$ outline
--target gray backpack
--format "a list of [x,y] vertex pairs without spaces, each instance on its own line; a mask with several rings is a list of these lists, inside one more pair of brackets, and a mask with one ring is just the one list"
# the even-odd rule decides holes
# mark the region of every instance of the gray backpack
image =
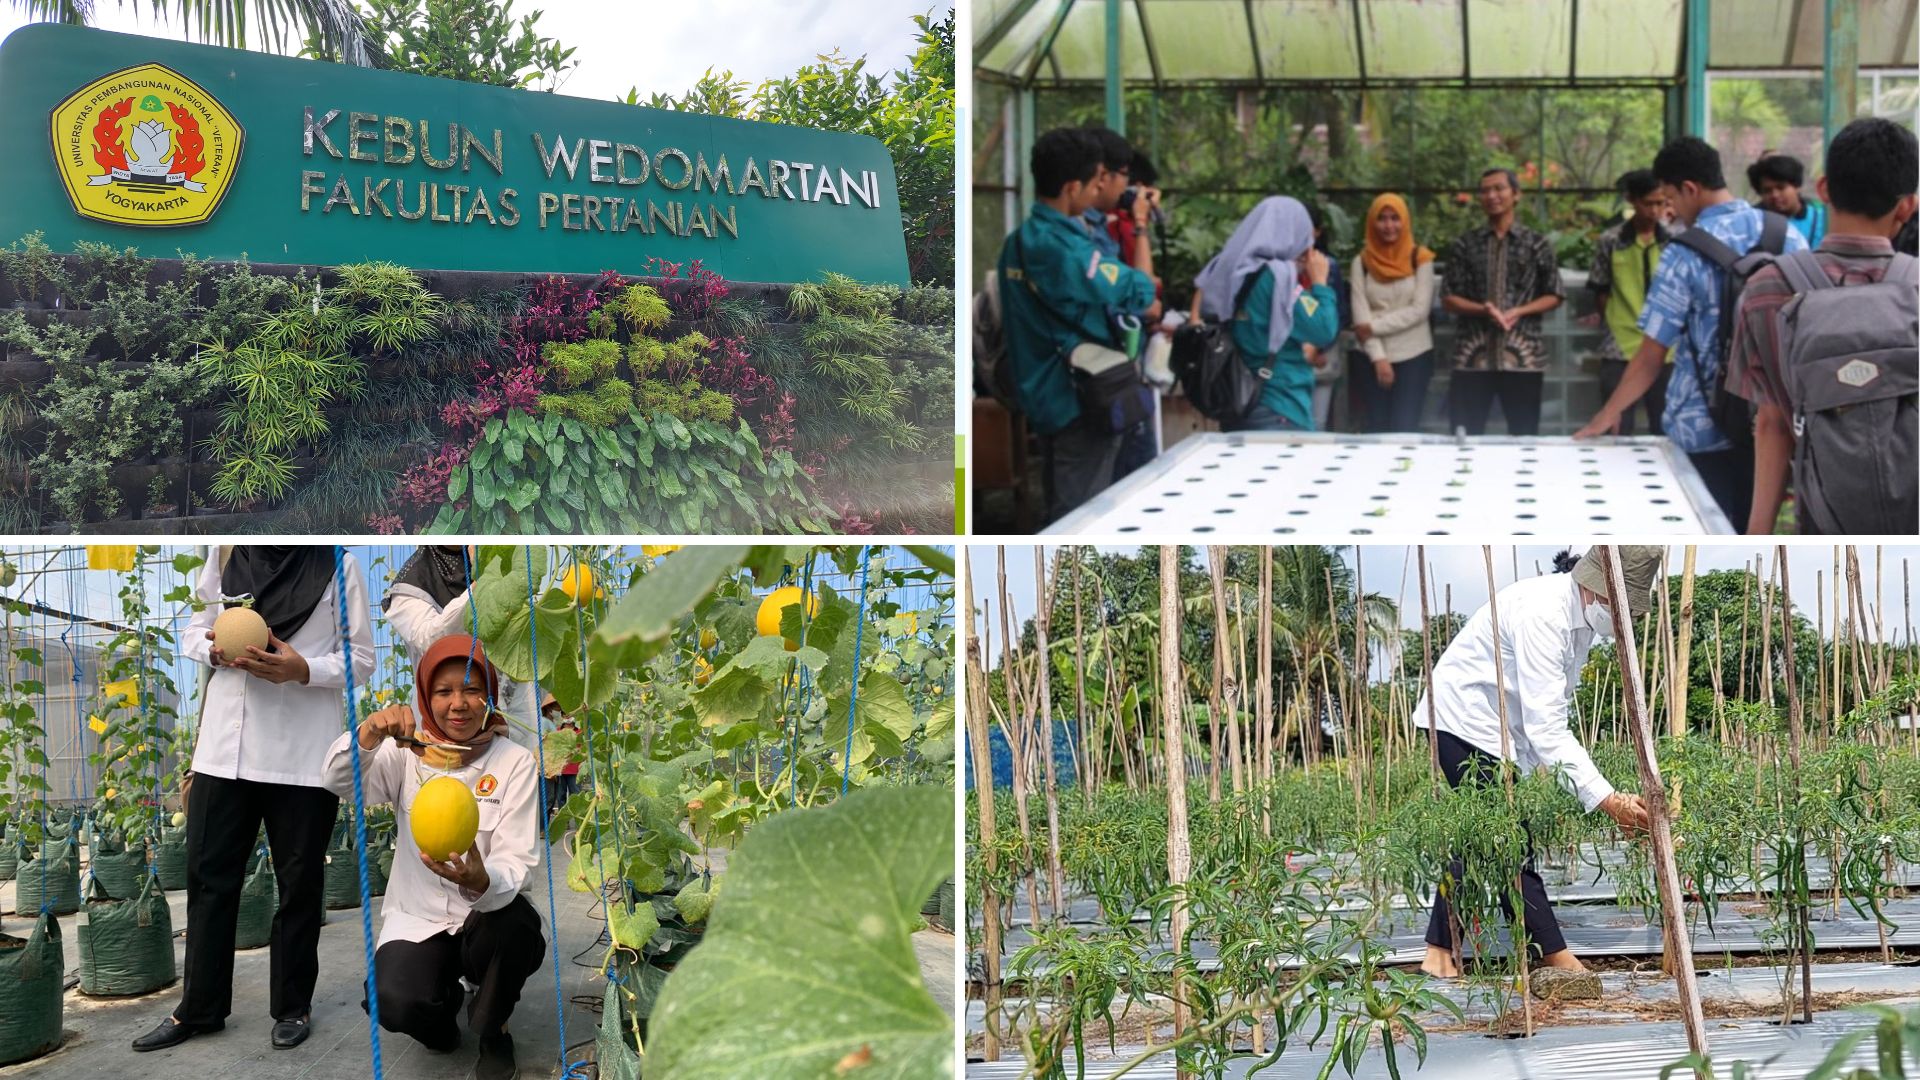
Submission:
[[1915,287],[1920,284],[1920,260],[1897,253],[1881,282],[1836,287],[1812,252],[1795,252],[1775,261],[1796,294],[1780,311],[1781,373],[1793,410],[1794,450],[1793,476],[1802,531],[1833,535],[1915,534],[1920,531],[1920,413],[1916,413],[1916,396],[1920,391],[1920,314]]

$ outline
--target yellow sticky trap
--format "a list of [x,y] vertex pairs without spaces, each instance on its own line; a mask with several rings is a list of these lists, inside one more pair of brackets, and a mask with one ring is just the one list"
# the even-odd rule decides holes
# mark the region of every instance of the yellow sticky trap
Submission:
[[135,545],[87,545],[88,569],[100,570],[131,571],[134,567],[137,548]]
[[108,723],[96,715],[90,715],[88,721],[89,728],[96,734],[103,734],[107,731]]
[[136,677],[104,684],[103,689],[110,705],[114,703],[115,698],[125,698],[128,704],[135,708],[139,708],[138,681]]

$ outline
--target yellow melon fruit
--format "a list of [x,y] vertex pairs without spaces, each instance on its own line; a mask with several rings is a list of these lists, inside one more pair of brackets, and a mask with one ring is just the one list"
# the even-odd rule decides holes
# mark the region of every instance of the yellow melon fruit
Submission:
[[410,829],[413,841],[420,850],[437,861],[444,861],[470,850],[478,830],[478,807],[474,795],[465,783],[452,776],[436,776],[422,785],[410,809]]
[[[756,614],[756,627],[761,636],[780,636],[783,613],[787,607],[800,603],[804,595],[805,603],[805,617],[810,619],[818,613],[818,596],[803,593],[798,586],[786,586],[769,593],[763,600]],[[796,639],[786,639],[787,651],[794,651],[800,646]]]
[[575,564],[562,575],[557,587],[577,605],[584,604],[590,600],[604,598],[604,590],[597,587],[591,569],[585,565]]
[[172,815],[170,821],[171,825],[176,828],[185,826],[187,818],[185,812],[177,812]]
[[718,641],[716,630],[711,627],[702,627],[699,636],[699,647],[704,650],[714,648]]
[[694,679],[697,686],[704,687],[710,681],[713,671],[713,665],[703,656],[696,656],[694,660]]
[[214,644],[220,648],[227,659],[231,660],[244,654],[248,645],[265,650],[269,643],[269,629],[263,618],[249,607],[226,607],[217,618],[213,626]]

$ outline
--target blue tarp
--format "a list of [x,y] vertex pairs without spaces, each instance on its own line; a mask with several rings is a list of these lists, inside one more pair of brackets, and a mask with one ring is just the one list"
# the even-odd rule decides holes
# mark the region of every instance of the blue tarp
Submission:
[[[1053,749],[1057,785],[1062,789],[1072,787],[1076,781],[1073,751],[1075,729],[1072,720],[1055,719],[1053,723]],[[1010,789],[1012,781],[1011,749],[1001,728],[994,726],[988,731],[994,787]],[[974,784],[971,750],[963,756],[967,789],[971,790]],[[1030,731],[1040,726],[1036,720],[1027,725]]]

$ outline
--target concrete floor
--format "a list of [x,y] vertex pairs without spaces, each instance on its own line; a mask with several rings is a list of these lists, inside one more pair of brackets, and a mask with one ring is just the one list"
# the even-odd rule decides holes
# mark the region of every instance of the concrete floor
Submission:
[[[233,1012],[223,1032],[197,1037],[174,1049],[141,1055],[130,1052],[129,1042],[158,1024],[178,1003],[178,983],[139,998],[93,999],[78,992],[78,956],[72,915],[61,918],[69,985],[64,1004],[65,1043],[54,1053],[0,1070],[0,1080],[62,1080],[66,1078],[139,1076],[143,1080],[366,1080],[372,1073],[367,1021],[361,1006],[364,952],[360,910],[330,911],[320,940],[320,973],[309,1040],[293,1050],[275,1050],[268,1041],[272,1022],[267,1012],[269,949],[236,952]],[[605,946],[595,944],[604,926],[595,897],[569,891],[558,882],[554,898],[560,929],[559,950],[566,1041],[575,1047],[568,1060],[590,1059],[604,984],[595,966]],[[528,983],[510,1025],[523,1079],[544,1080],[560,1077],[559,1028],[550,955],[543,973]],[[432,1054],[407,1037],[381,1033],[383,1075],[398,1080],[453,1080],[471,1075],[477,1045],[470,1034],[459,1052]],[[950,934],[925,930],[914,937],[926,984],[950,1016],[955,1012],[954,940]],[[167,893],[175,932],[176,964],[184,956],[185,891]],[[32,926],[25,917],[0,916],[0,932],[23,936]],[[0,884],[0,912],[12,912],[14,885]],[[545,882],[538,881],[531,900],[546,914]],[[570,962],[578,954],[585,967]]]

